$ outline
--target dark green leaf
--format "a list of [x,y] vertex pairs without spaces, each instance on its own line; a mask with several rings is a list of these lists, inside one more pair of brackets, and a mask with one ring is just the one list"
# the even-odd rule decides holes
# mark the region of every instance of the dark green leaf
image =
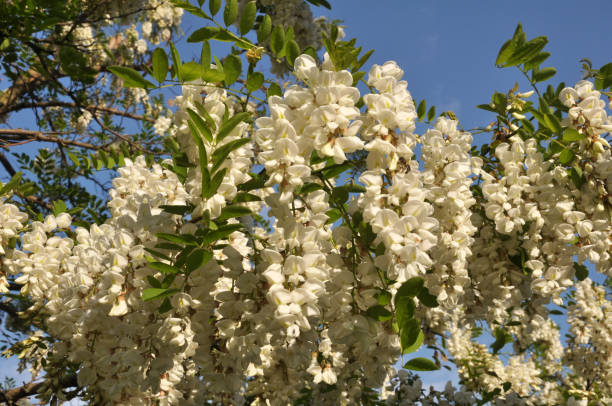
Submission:
[[125,87],[140,88],[146,89],[147,88],[153,88],[156,86],[154,84],[143,78],[141,74],[137,71],[131,68],[120,66],[109,66],[108,70],[123,80],[123,84]]
[[178,268],[172,265],[167,264],[162,262],[156,262],[150,262],[149,265],[152,268],[161,272],[165,274],[172,274],[181,273],[181,269]]
[[221,226],[216,230],[210,231],[203,237],[202,241],[202,245],[208,245],[213,244],[220,240],[227,238],[231,234],[242,229],[244,227],[240,224],[228,224],[230,225]]
[[535,82],[539,82],[544,81],[550,78],[556,74],[556,69],[553,67],[547,67],[533,73],[533,81]]
[[185,234],[183,235],[178,235],[166,233],[156,233],[156,237],[163,240],[168,241],[172,243],[188,245],[197,245],[197,242],[193,236]]
[[142,301],[148,301],[163,298],[174,294],[180,291],[180,289],[168,289],[152,288],[148,288],[143,290],[142,295]]
[[212,134],[206,123],[202,117],[192,109],[188,108],[187,111],[192,121],[195,125],[200,134],[210,143],[212,143]]
[[367,309],[366,314],[370,317],[381,322],[383,322],[391,319],[393,315],[393,314],[382,306],[378,305],[377,305]]
[[226,0],[226,4],[224,10],[223,16],[225,25],[229,26],[235,22],[237,18],[238,10],[237,0]]
[[533,58],[544,48],[548,41],[546,37],[542,36],[533,39],[521,46],[518,46],[506,63],[506,66],[511,66],[525,63],[526,62]]
[[212,60],[211,51],[209,41],[203,41],[202,46],[201,55],[201,59],[200,63],[203,68],[203,70],[209,70]]
[[220,9],[221,5],[221,0],[209,0],[209,10],[212,16],[214,17]]
[[56,216],[62,213],[67,211],[67,208],[66,203],[62,200],[58,200],[54,202],[53,203],[53,214]]
[[180,56],[173,42],[170,42],[169,44],[171,51],[171,55],[173,62],[173,67],[174,73],[179,81],[182,81],[182,76],[180,68],[181,67],[181,63]]
[[218,172],[216,172],[205,189],[203,184],[203,192],[205,192],[204,198],[210,198],[216,194],[220,186],[227,171],[227,168],[224,168]]
[[185,269],[187,273],[190,273],[205,265],[209,261],[211,260],[213,256],[211,252],[207,250],[201,248],[197,248],[192,251],[187,258],[185,264]]
[[589,272],[587,267],[586,266],[582,264],[574,263],[574,268],[576,277],[579,281],[583,281],[585,279],[589,276]]
[[257,33],[257,39],[259,43],[265,42],[268,38],[271,32],[272,26],[271,18],[270,16],[266,14],[263,18],[259,26]]
[[261,201],[261,199],[259,196],[245,192],[239,192],[233,200],[233,202],[238,203],[248,202],[257,201]]
[[496,328],[494,333],[495,337],[495,340],[490,346],[493,351],[494,354],[496,354],[505,346],[507,342],[507,338],[508,338],[504,329],[500,328]]
[[270,46],[273,53],[277,55],[283,50],[285,41],[285,34],[282,26],[275,26],[272,31],[270,42]]
[[405,296],[411,298],[419,295],[424,287],[424,279],[420,277],[413,277],[406,281],[402,285],[398,290],[395,297],[396,303],[398,299]]
[[427,119],[430,124],[435,117],[436,115],[436,110],[435,106],[432,106],[429,110],[427,115]]
[[416,307],[414,301],[410,296],[404,296],[398,297],[397,294],[394,300],[395,308],[395,312],[397,320],[398,325],[400,328],[414,318],[414,313]]
[[417,111],[418,119],[421,120],[423,120],[425,116],[426,112],[426,100],[424,99],[418,104]]
[[220,32],[220,28],[211,26],[205,26],[195,31],[188,37],[187,42],[193,43],[205,41],[213,38]]
[[250,1],[244,6],[241,17],[240,22],[240,27],[239,27],[241,35],[244,35],[250,31],[255,21],[257,10],[256,1]]
[[436,296],[430,294],[428,290],[424,287],[419,294],[417,296],[420,302],[426,306],[432,308],[438,307],[439,305]]
[[323,186],[319,184],[315,183],[306,183],[299,189],[298,194],[301,194],[306,195],[313,192],[317,190],[322,190]]
[[499,52],[495,63],[500,66],[505,65],[509,59],[516,49],[516,43],[511,39],[503,44]]
[[225,78],[225,74],[223,71],[216,69],[204,69],[201,76],[202,80],[209,83],[217,83],[223,81]]
[[324,178],[329,179],[334,178],[338,176],[348,170],[352,167],[352,164],[348,162],[344,162],[346,163],[338,164],[334,164],[320,170]]
[[164,81],[168,72],[168,57],[165,51],[161,48],[156,48],[153,53],[152,59],[153,63],[153,71],[155,79],[160,83]]
[[411,370],[420,371],[432,371],[440,369],[434,362],[426,358],[418,357],[412,359],[405,364],[403,368]]
[[230,205],[223,208],[220,215],[216,220],[221,221],[231,218],[240,217],[252,214],[251,210],[247,207],[239,205]]
[[286,47],[286,56],[287,60],[292,67],[295,60],[300,54],[300,50],[298,45],[296,41],[292,40],[291,40],[287,42]]
[[247,112],[243,112],[234,115],[228,120],[222,124],[216,137],[216,143],[219,143],[234,130],[239,123],[246,121],[250,118],[250,114]]
[[185,214],[190,212],[193,208],[193,206],[187,205],[161,205],[160,208],[166,212],[168,213],[180,215],[185,215]]
[[584,178],[582,169],[579,165],[575,164],[570,170],[570,176],[572,181],[576,187],[577,189],[581,189],[585,182],[585,178]]

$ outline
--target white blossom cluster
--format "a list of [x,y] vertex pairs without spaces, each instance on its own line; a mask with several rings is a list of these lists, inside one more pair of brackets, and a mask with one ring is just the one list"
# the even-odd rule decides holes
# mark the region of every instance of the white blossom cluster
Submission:
[[[494,405],[585,404],[585,399],[603,405],[612,397],[612,355],[611,305],[604,289],[587,278],[576,284],[579,263],[592,262],[598,272],[609,275],[611,156],[603,135],[610,125],[599,95],[587,81],[561,92],[570,112],[562,124],[585,136],[571,145],[585,180],[582,186],[534,141],[515,135],[495,146],[496,171],[486,171],[487,163],[471,154],[472,136],[458,127],[458,122],[441,116],[422,136],[415,133],[416,110],[401,69],[393,62],[373,66],[366,81],[372,90],[362,97],[349,71],[336,71],[327,55],[320,67],[312,57],[303,54],[294,61],[297,83],[269,100],[269,116],[256,118],[254,127],[245,119],[226,132],[221,129],[238,114],[254,113],[250,105],[211,84],[195,82],[184,85],[172,123],[161,119],[155,126],[170,133],[191,166],[180,176],[173,172],[171,159],[149,167],[143,157],[127,162],[113,182],[108,208],[111,217],[106,223],[85,228],[72,226],[68,213],[30,222],[12,204],[0,204],[0,247],[17,236],[17,248],[4,258],[2,270],[13,277],[33,304],[27,313],[44,315],[51,340],[45,353],[51,365],[78,364],[78,382],[92,402],[117,405],[288,404],[303,395],[314,404],[354,404],[367,395],[366,388],[382,388],[381,396],[388,405],[474,405],[478,394],[508,386],[492,398]],[[380,322],[368,314],[384,291],[392,298],[381,306],[395,312],[393,299],[404,282],[418,276],[441,306],[431,310],[419,303],[416,312],[429,341],[434,343],[434,333],[444,336],[444,345],[459,369],[462,387],[425,392],[419,379],[392,368],[401,354],[400,338],[390,322]],[[158,233],[198,237],[213,230],[211,220],[219,219],[256,172],[268,177],[264,186],[250,192],[255,201],[233,203],[267,219],[270,227],[246,217],[228,219],[228,225],[243,225],[209,247],[212,259],[190,272],[168,277],[150,262],[178,263],[178,253]],[[483,324],[512,337],[512,354],[493,353],[472,335]],[[549,316],[550,304],[563,304],[567,294],[574,295],[568,311],[570,337],[564,349],[557,326]],[[325,175],[361,155],[365,158],[357,184]],[[162,300],[142,301],[143,290],[162,283],[176,290],[164,312],[157,310]],[[189,216],[172,215],[163,205],[196,207]],[[210,134],[198,130],[194,115],[208,126]],[[336,189],[354,187],[338,202]],[[205,177],[217,178],[218,187],[211,191]],[[226,147],[245,141],[240,147],[220,155]],[[50,385],[42,395],[48,399],[55,391]],[[49,379],[57,378],[50,367],[45,370]],[[372,241],[362,241],[368,231]]]

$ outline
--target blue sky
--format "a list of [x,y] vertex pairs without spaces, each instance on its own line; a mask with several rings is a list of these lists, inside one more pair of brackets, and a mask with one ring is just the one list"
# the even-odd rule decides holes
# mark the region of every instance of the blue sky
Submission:
[[[343,20],[348,38],[356,37],[365,50],[372,49],[376,50],[368,64],[395,60],[405,72],[405,79],[414,98],[418,100],[425,98],[429,106],[435,105],[438,111],[453,110],[465,128],[486,125],[494,116],[475,108],[476,104],[487,103],[495,90],[505,92],[518,81],[522,92],[530,89],[517,68],[499,69],[493,65],[499,48],[512,34],[518,22],[522,22],[528,38],[544,35],[550,40],[546,50],[553,55],[541,66],[554,66],[559,73],[549,81],[554,85],[562,81],[570,85],[581,79],[580,59],[588,57],[596,68],[612,60],[612,44],[609,26],[612,4],[610,0],[592,0],[587,3],[563,0],[517,0],[509,2],[493,1],[440,1],[380,0],[376,1],[354,0],[330,0],[333,9],[313,8],[314,15]],[[443,372],[424,375],[425,384],[439,386],[451,376]],[[4,374],[14,376],[16,369],[14,360],[1,360],[0,365],[0,379]],[[183,29],[187,35],[202,25],[199,20],[186,15]],[[185,50],[184,41],[179,43],[179,49]],[[487,140],[475,138],[478,144]]]

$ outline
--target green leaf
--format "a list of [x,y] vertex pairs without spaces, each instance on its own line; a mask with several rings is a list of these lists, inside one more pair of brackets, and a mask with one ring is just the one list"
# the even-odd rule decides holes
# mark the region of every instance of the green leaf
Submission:
[[161,283],[151,275],[147,275],[147,280],[151,286],[152,286],[155,288],[162,288]]
[[352,67],[352,71],[354,72],[358,70],[364,65],[374,52],[374,50],[372,49],[363,54],[353,65]]
[[533,81],[537,83],[537,82],[541,82],[546,80],[550,78],[556,74],[556,69],[553,67],[546,67],[533,73]]
[[434,362],[426,358],[418,357],[412,359],[405,364],[403,368],[411,370],[420,371],[432,371],[440,369]]
[[154,261],[156,262],[151,262],[147,265],[152,268],[161,272],[165,274],[174,274],[181,273],[181,269],[178,268],[172,265],[167,264],[162,262]]
[[585,178],[584,178],[582,169],[579,165],[575,164],[570,170],[570,176],[572,181],[576,187],[577,189],[581,189],[585,182]]
[[579,281],[582,281],[588,277],[589,273],[588,269],[585,265],[581,264],[579,264],[575,262],[573,266],[574,266],[575,273],[576,277]]
[[300,194],[306,195],[313,192],[317,190],[322,190],[323,186],[319,184],[315,183],[306,183],[301,187],[297,193]]
[[247,207],[239,205],[230,205],[223,208],[220,215],[216,220],[223,221],[227,219],[232,218],[240,217],[252,214],[251,210]]
[[201,75],[201,77],[204,82],[213,83],[217,83],[223,81],[225,78],[225,74],[223,71],[216,69],[204,69]]
[[400,331],[400,341],[403,354],[405,350],[412,347],[416,344],[419,339],[419,335],[423,335],[419,325],[419,320],[412,318],[401,323],[399,321],[398,324]]
[[506,64],[506,63],[515,51],[516,49],[516,43],[511,39],[503,44],[497,56],[496,61],[496,65],[502,66]]
[[242,70],[242,65],[240,57],[233,54],[228,56],[225,60],[224,66],[225,78],[225,82],[226,86],[231,86],[239,77]]
[[327,224],[332,224],[342,217],[342,212],[337,208],[332,208],[325,213],[328,217]]
[[235,22],[237,17],[238,11],[238,9],[237,0],[226,0],[226,5],[224,9],[224,15],[223,13],[224,22],[226,26],[229,26]]
[[6,194],[16,188],[17,184],[18,185],[22,178],[22,172],[18,172],[11,178],[12,179],[0,188],[0,196],[2,196]]
[[436,296],[430,294],[428,290],[424,287],[423,289],[417,296],[420,302],[426,306],[432,308],[438,307],[439,305]]
[[164,81],[168,72],[168,57],[165,51],[161,48],[156,48],[153,53],[152,59],[153,65],[153,75],[158,82],[160,83]]
[[567,148],[564,148],[559,155],[559,162],[564,165],[570,164],[574,159],[575,155],[573,151]]
[[299,46],[296,41],[292,40],[291,40],[287,42],[286,47],[286,56],[288,63],[289,61],[290,66],[293,66],[295,59],[300,55],[300,51]]
[[506,63],[506,66],[512,66],[520,64],[527,62],[534,57],[544,48],[548,41],[548,40],[545,36],[541,36],[533,39],[521,46],[518,46]]
[[142,295],[142,301],[149,301],[166,297],[174,294],[180,291],[180,289],[173,288],[173,289],[150,288],[148,288],[143,290]]
[[272,23],[270,15],[265,14],[259,26],[257,33],[257,39],[259,43],[265,42],[268,38],[270,35],[272,28]]
[[418,296],[424,288],[424,279],[420,277],[413,277],[403,283],[401,287],[397,291],[395,300],[397,301],[400,298],[405,296],[410,298]]
[[200,134],[210,143],[214,140],[211,132],[203,118],[197,113],[188,107],[187,111],[192,121],[195,125]]
[[208,125],[212,130],[212,131],[216,131],[216,124],[215,122],[206,110],[204,106],[200,102],[196,101],[194,101],[194,103],[201,117],[204,117],[205,120]]
[[211,65],[212,59],[210,45],[209,41],[203,41],[202,45],[201,56],[200,62],[204,70],[209,70]]
[[414,339],[412,344],[408,345],[407,343],[412,340],[411,339],[407,339],[405,344],[402,340],[401,347],[402,345],[402,354],[406,354],[411,353],[419,349],[423,343],[424,341],[424,336],[423,332],[419,327],[416,339]]
[[209,10],[211,14],[213,17],[217,14],[220,9],[221,5],[221,0],[209,0]]
[[143,78],[143,76],[137,71],[131,68],[120,66],[109,66],[108,70],[123,80],[124,87],[133,88],[153,88],[156,86],[154,84]]
[[194,61],[182,64],[180,70],[181,70],[182,80],[186,82],[192,81],[200,78],[203,72],[203,67],[196,62],[192,62]]
[[267,91],[267,96],[268,98],[272,96],[282,96],[282,90],[280,86],[276,83],[271,83]]
[[53,202],[53,214],[56,216],[62,213],[67,211],[67,207],[65,202],[62,200],[58,200]]
[[504,329],[500,328],[496,328],[494,333],[495,337],[495,340],[490,346],[493,351],[494,354],[496,354],[506,345],[508,337]]
[[185,234],[183,235],[178,235],[166,233],[158,233],[154,235],[160,239],[171,242],[171,243],[189,245],[197,245],[197,242],[193,236]]
[[282,26],[275,26],[272,31],[270,42],[270,47],[273,53],[277,55],[283,50],[285,41],[285,33]]
[[244,6],[241,17],[240,22],[239,30],[241,35],[244,35],[250,31],[254,24],[256,18],[257,8],[255,1],[250,1]]
[[203,183],[203,192],[205,192],[204,198],[209,198],[216,194],[227,171],[227,168],[223,168],[223,169],[216,173],[214,175],[208,184],[206,188]]
[[379,305],[384,306],[385,306],[390,303],[392,296],[390,292],[386,291],[380,291],[376,297]]
[[233,200],[233,202],[238,203],[249,202],[256,201],[260,201],[262,200],[259,196],[245,192],[239,192]]
[[425,116],[426,112],[426,101],[424,98],[418,105],[417,109],[417,113],[419,121],[423,120]]
[[222,30],[218,27],[206,26],[195,31],[188,37],[187,42],[193,43],[205,41],[214,38]]
[[264,75],[260,72],[251,72],[247,77],[247,82],[246,84],[247,92],[251,93],[260,89],[262,86],[264,82]]
[[435,106],[432,106],[429,110],[427,116],[427,121],[431,123],[433,119],[434,119],[436,114],[436,110]]
[[173,62],[173,67],[174,73],[179,81],[182,81],[182,77],[180,67],[181,69],[181,63],[180,56],[173,42],[170,42],[169,44],[171,51],[171,55]]
[[398,297],[397,294],[394,300],[395,307],[395,311],[397,322],[400,327],[404,325],[414,318],[414,313],[416,307],[414,301],[410,296],[404,296]]
[[344,162],[346,163],[338,164],[334,164],[328,167],[323,168],[320,172],[321,172],[324,178],[329,179],[334,178],[338,176],[348,170],[352,167],[352,164],[348,162]]
[[190,273],[205,265],[209,261],[211,260],[213,256],[211,252],[207,250],[201,248],[197,248],[192,251],[187,258],[185,264],[185,269],[187,273]]
[[230,225],[221,226],[216,230],[210,231],[203,237],[202,241],[202,245],[208,245],[213,244],[218,241],[227,238],[231,234],[242,229],[244,227],[240,224],[228,224]]
[[367,309],[366,314],[370,317],[381,322],[383,322],[389,320],[393,317],[393,315],[390,311],[379,305],[377,305]]
[[563,141],[566,142],[571,142],[578,141],[585,138],[585,134],[579,133],[576,129],[572,128],[566,128],[563,135]]
[[548,52],[542,52],[529,60],[525,65],[526,70],[531,70],[539,67],[539,65],[549,58],[551,54]]
[[222,124],[216,137],[216,143],[219,143],[234,130],[239,123],[246,121],[250,118],[250,113],[246,112],[242,112],[234,115],[228,120]]

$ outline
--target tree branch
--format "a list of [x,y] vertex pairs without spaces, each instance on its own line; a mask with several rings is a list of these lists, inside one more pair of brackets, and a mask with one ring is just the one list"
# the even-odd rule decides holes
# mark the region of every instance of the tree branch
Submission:
[[[29,139],[34,140],[57,143],[57,144],[65,146],[70,145],[89,149],[98,150],[102,149],[108,152],[108,148],[103,146],[98,146],[93,144],[65,139],[46,134],[63,134],[58,132],[44,133],[39,131],[22,129],[0,129],[0,140],[6,139],[10,139],[13,141],[21,141]],[[2,135],[12,135],[16,137],[2,137]]]
[[[38,392],[45,383],[43,380],[39,382],[31,382],[22,386],[4,391],[0,391],[0,402],[4,402],[8,405],[15,405],[18,400],[32,396],[37,394]],[[63,388],[77,387],[77,379],[75,375],[71,375],[60,379],[59,385]]]

